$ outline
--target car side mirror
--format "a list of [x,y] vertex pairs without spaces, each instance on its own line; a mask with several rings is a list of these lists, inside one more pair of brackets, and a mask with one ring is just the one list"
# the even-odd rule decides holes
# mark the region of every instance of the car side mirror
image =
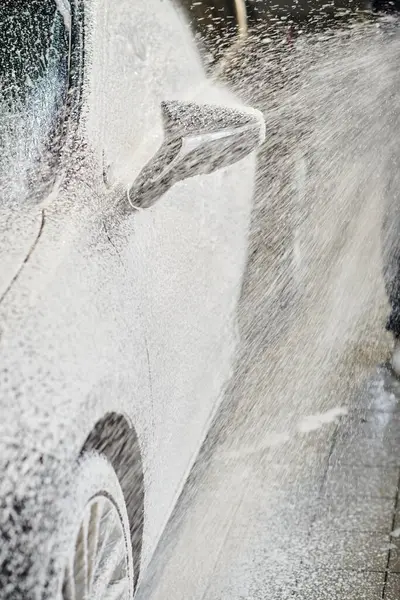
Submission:
[[176,183],[193,176],[210,174],[218,169],[234,164],[256,149],[265,138],[265,125],[263,115],[257,110],[244,110],[220,106],[204,105],[188,102],[170,101],[161,103],[162,116],[164,132],[164,141],[154,156],[142,170],[129,191],[129,202],[133,208],[149,208]]

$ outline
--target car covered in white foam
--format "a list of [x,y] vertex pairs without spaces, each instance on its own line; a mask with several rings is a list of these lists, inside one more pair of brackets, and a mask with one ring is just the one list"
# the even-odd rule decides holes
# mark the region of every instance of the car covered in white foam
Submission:
[[0,408],[0,598],[4,600],[132,598],[141,570],[146,568],[210,424],[231,373],[236,342],[235,313],[244,270],[256,164],[256,149],[265,134],[260,113],[244,106],[228,91],[206,77],[190,30],[177,5],[169,0],[3,0],[0,7]]

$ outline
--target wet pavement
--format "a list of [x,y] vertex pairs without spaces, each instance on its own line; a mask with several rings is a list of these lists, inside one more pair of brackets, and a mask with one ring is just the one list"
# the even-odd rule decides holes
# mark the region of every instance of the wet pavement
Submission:
[[192,480],[163,539],[139,598],[158,599],[172,597],[176,600],[192,599],[205,600],[283,600],[287,598],[325,600],[359,600],[398,599],[400,588],[400,505],[399,501],[400,451],[400,385],[385,368],[380,368],[348,404],[346,415],[325,418],[321,415],[302,420],[297,427],[298,440],[277,434],[268,448],[217,449],[196,481]]
[[[293,283],[286,250],[294,240],[287,234],[293,208],[285,200],[284,177],[287,167],[276,150],[271,164],[271,144],[267,142],[259,157],[261,166],[255,201],[249,259],[239,313],[242,342],[234,377],[225,394],[223,405],[138,593],[139,600],[312,600],[397,600],[400,596],[400,384],[385,366],[392,343],[384,328],[388,308],[381,271],[379,211],[370,210],[377,193],[351,194],[351,202],[343,204],[338,230],[332,228],[317,261],[313,258],[320,248],[318,236],[303,242],[302,253],[307,265],[304,294]],[[309,196],[308,230],[324,230],[334,218],[324,220],[327,204],[313,203]],[[273,97],[258,87],[253,93],[253,102],[268,114]],[[251,61],[252,69],[257,68],[257,80],[268,80],[262,70],[271,67]],[[290,148],[294,132],[286,122],[284,146]],[[342,224],[349,223],[344,236]]]

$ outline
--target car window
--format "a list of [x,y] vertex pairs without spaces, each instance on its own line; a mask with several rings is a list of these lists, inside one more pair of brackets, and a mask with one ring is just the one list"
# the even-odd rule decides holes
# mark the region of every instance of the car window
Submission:
[[68,18],[68,3],[64,0],[2,0],[0,4],[0,181],[1,191],[0,201],[5,202],[29,197],[39,199],[44,191],[42,186],[48,186],[54,179],[57,159],[60,147],[63,117],[68,89],[70,34]]

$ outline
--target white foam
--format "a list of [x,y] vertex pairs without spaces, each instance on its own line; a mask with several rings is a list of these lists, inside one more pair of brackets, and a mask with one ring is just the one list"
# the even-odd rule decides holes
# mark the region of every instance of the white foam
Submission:
[[324,413],[314,414],[316,415],[309,415],[299,422],[298,427],[298,431],[303,433],[307,433],[316,430],[320,428],[324,425],[334,422],[339,418],[348,414],[348,409],[345,407],[337,407],[329,410]]

